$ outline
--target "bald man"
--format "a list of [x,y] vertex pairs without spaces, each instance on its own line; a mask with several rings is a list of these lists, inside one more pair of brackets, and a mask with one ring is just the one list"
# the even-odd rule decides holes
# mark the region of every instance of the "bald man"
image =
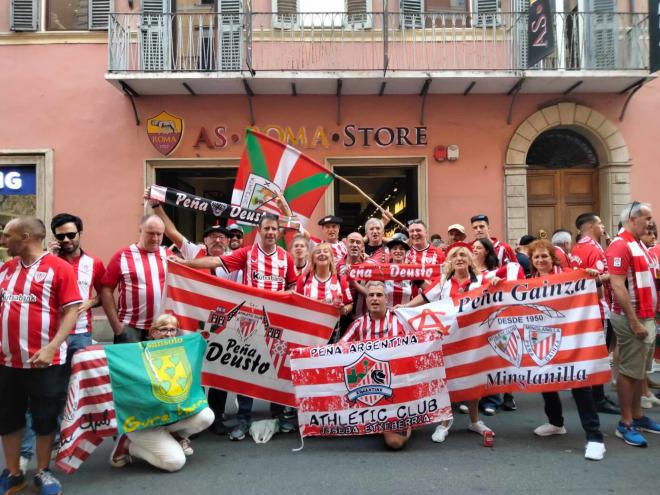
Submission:
[[[138,242],[117,251],[113,256],[102,279],[101,300],[110,325],[114,333],[114,343],[138,342],[146,339],[148,331],[154,318],[158,314],[167,267],[166,257],[172,253],[161,245],[165,228],[163,221],[155,215],[144,216],[140,224]],[[117,288],[119,305],[115,302],[114,292]]]

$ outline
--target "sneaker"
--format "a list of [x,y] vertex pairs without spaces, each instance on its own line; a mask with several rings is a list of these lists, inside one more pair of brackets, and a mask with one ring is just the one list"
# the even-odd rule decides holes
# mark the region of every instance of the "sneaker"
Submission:
[[483,408],[483,411],[486,416],[494,416],[496,413],[496,409],[493,407],[491,406],[487,406]]
[[620,415],[621,411],[613,402],[607,399],[604,399],[596,403],[596,409],[598,413]]
[[647,447],[647,443],[646,440],[639,430],[634,424],[628,425],[619,421],[616,428],[615,433],[616,436],[622,439],[629,445],[640,447]]
[[598,461],[603,459],[605,454],[606,450],[604,443],[592,441],[587,443],[585,450],[585,454],[584,456],[586,459]]
[[282,415],[279,419],[279,431],[283,433],[289,433],[295,431],[296,427],[294,423],[289,419]]
[[467,405],[464,403],[460,403],[458,408],[460,413],[464,414],[468,414],[469,410]]
[[641,406],[644,409],[650,409],[653,407],[653,403],[649,396],[641,396],[640,400]]
[[112,467],[120,468],[125,466],[131,462],[131,458],[129,453],[129,449],[130,441],[127,435],[123,433],[116,441],[111,454],[110,460]]
[[551,424],[549,422],[538,427],[534,430],[534,434],[542,437],[556,435],[562,435],[567,433],[567,432],[564,426],[559,427]]
[[286,406],[283,411],[282,416],[284,419],[291,420],[295,420],[297,415],[297,410],[294,408]]
[[502,403],[501,408],[506,411],[513,411],[517,410],[517,406],[513,396],[509,394],[504,394]]
[[233,441],[240,441],[244,439],[246,435],[249,430],[249,426],[247,422],[239,422],[237,426],[229,433],[229,439]]
[[19,467],[22,472],[25,473],[27,472],[31,459],[26,457],[21,456],[19,460]]
[[21,472],[17,475],[13,476],[9,473],[9,470],[5,469],[2,474],[2,482],[0,485],[0,487],[3,491],[3,495],[9,495],[17,493],[23,489],[27,486],[27,481],[23,472]]
[[449,431],[451,424],[443,425],[445,424],[438,424],[435,429],[434,433],[432,434],[431,438],[433,442],[440,443],[444,442],[449,433]]
[[468,429],[478,434],[483,436],[485,432],[490,431],[494,437],[494,433],[482,420],[472,423],[469,424]]
[[62,492],[61,485],[49,469],[48,468],[38,471],[34,477],[34,484],[41,495],[60,495]]
[[178,441],[182,449],[185,456],[192,456],[194,452],[193,448],[192,448],[190,439],[186,438],[182,438]]
[[658,434],[660,433],[660,424],[646,416],[641,416],[643,417],[637,419],[633,419],[633,426],[637,428],[638,430],[651,433]]
[[649,394],[646,396],[650,401],[652,405],[652,406],[657,407],[655,406],[660,406],[660,399],[655,395],[653,395],[650,391]]

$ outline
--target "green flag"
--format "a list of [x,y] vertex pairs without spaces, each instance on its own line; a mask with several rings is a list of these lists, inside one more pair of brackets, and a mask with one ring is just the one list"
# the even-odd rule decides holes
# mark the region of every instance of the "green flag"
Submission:
[[200,334],[195,333],[179,337],[128,344],[110,345],[105,347],[111,382],[118,430],[123,433],[169,424],[194,414],[207,407],[207,401],[200,383],[202,361],[206,345]]

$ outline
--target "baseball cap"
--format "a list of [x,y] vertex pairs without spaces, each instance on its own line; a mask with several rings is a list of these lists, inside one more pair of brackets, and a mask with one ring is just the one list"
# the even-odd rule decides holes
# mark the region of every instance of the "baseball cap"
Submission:
[[466,234],[465,229],[461,224],[453,224],[449,226],[447,230],[448,232],[452,230],[457,230],[463,234]]

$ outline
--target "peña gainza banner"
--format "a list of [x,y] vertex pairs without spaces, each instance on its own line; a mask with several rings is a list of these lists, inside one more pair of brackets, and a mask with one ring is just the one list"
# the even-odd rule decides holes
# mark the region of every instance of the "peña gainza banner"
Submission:
[[528,68],[537,64],[554,51],[556,47],[554,35],[550,0],[537,0],[530,3],[528,21]]

